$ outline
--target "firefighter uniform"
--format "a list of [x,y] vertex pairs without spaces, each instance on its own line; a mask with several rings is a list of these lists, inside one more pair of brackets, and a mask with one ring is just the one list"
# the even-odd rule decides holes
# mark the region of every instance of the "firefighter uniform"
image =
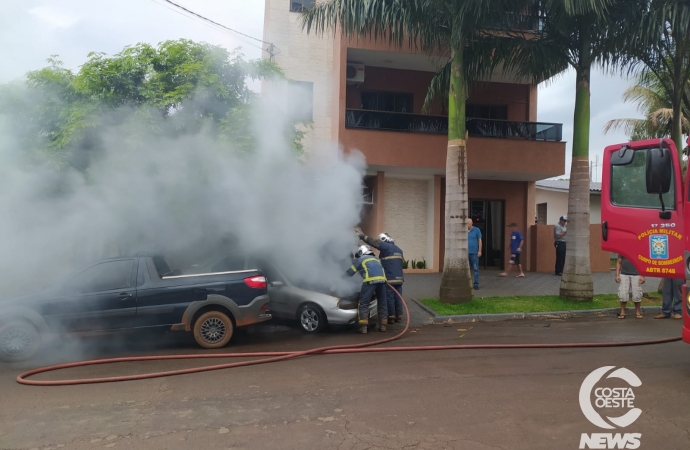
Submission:
[[378,308],[377,311],[380,325],[386,325],[388,313],[387,308],[386,285],[386,278],[380,261],[372,254],[364,254],[354,260],[352,266],[348,269],[347,274],[351,276],[358,272],[362,275],[363,279],[360,295],[358,317],[360,326],[364,326],[368,325],[369,319],[369,308],[372,298],[376,295]]
[[[374,247],[379,250],[379,257],[388,283],[402,296],[404,279],[403,268],[403,252],[398,246],[393,243],[374,238],[358,233],[359,238],[364,242]],[[401,300],[395,292],[389,287],[387,291],[388,324],[394,321],[401,322],[403,315],[403,305]]]

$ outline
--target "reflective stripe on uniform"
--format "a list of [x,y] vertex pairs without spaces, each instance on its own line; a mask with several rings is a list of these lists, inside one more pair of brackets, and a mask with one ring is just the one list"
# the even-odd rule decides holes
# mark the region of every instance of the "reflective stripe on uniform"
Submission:
[[393,256],[389,256],[381,258],[381,260],[386,260],[399,259],[403,259],[402,255],[395,255]]
[[363,281],[365,282],[382,281],[386,281],[386,279],[385,275],[370,277],[366,263],[372,261],[378,262],[377,258],[373,257],[370,257],[365,259],[361,261],[361,265],[363,269],[364,273],[364,277]]

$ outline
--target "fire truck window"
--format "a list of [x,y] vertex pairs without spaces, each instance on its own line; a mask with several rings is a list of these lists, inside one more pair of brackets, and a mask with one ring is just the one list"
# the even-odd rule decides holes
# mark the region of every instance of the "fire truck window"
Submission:
[[[616,206],[657,209],[661,209],[661,204],[658,195],[654,194],[648,194],[646,190],[646,149],[635,151],[633,159],[629,164],[612,166],[611,183],[611,203]],[[674,183],[672,179],[670,192],[663,195],[665,208],[671,210],[675,209],[675,200]]]

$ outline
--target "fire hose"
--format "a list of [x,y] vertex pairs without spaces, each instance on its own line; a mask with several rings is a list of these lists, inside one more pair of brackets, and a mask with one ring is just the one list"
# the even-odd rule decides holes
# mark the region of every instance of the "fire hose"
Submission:
[[[484,350],[499,349],[544,349],[622,347],[650,345],[680,341],[681,337],[652,340],[616,342],[513,344],[474,344],[427,346],[387,347],[373,347],[400,339],[410,328],[410,319],[409,310],[403,297],[394,289],[395,294],[400,298],[405,309],[406,323],[404,328],[400,333],[388,338],[363,343],[320,347],[302,351],[195,354],[125,357],[91,360],[61,364],[34,369],[20,374],[17,378],[17,383],[35,386],[56,386],[90,384],[140,380],[234,368],[275,362],[318,354],[339,354],[420,351],[463,350],[480,349]],[[133,375],[82,379],[46,380],[32,380],[27,378],[39,374],[72,368],[128,362],[174,360],[212,359],[216,358],[263,358],[252,360],[160,372],[156,372]]]

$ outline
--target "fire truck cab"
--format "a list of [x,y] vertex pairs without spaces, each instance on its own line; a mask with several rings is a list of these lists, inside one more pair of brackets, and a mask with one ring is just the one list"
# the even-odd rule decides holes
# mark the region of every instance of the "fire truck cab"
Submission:
[[608,146],[603,154],[601,207],[602,233],[602,250],[618,253],[632,262],[641,275],[663,278],[686,279],[683,289],[683,340],[690,344],[690,291],[688,287],[690,276],[690,232],[685,229],[685,224],[690,224],[690,192],[686,191],[690,185],[687,179],[684,184],[681,160],[672,139],[655,139]]

